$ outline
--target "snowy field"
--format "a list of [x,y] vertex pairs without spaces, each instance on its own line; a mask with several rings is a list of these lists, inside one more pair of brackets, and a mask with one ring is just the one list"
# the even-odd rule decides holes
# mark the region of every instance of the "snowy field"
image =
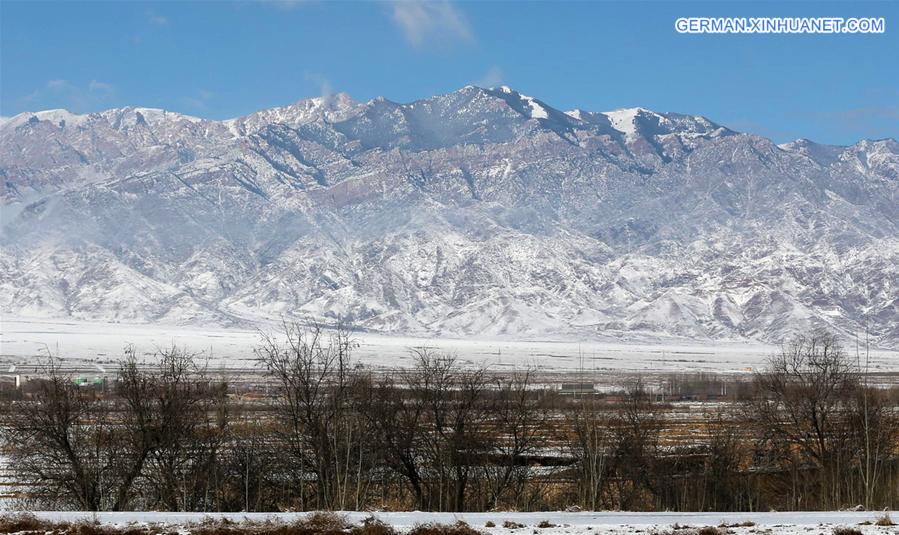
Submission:
[[[728,525],[728,531],[735,534],[770,533],[795,535],[830,534],[836,526],[854,526],[866,534],[895,534],[899,528],[867,525],[876,521],[882,512],[807,512],[729,513],[724,512],[678,513],[583,512],[577,513],[550,512],[538,513],[425,513],[421,512],[381,513],[347,512],[342,514],[355,524],[372,515],[402,531],[423,523],[451,524],[460,520],[485,533],[500,535],[535,533],[544,535],[581,534],[633,534],[671,531],[676,525],[680,529],[708,526]],[[246,520],[260,522],[267,520],[290,522],[299,518],[303,514],[229,513],[167,513],[145,512],[102,513],[72,512],[39,512],[35,515],[43,519],[57,521],[98,521],[104,524],[152,523],[174,525],[182,525],[201,522],[205,519],[227,519],[237,522]],[[525,526],[517,529],[502,528],[504,521],[511,521]],[[537,525],[545,520],[556,526],[538,529]],[[497,527],[485,528],[488,521],[494,523]],[[891,511],[890,516],[895,519],[899,514]],[[755,524],[740,527],[735,525],[745,523]]]
[[[404,367],[414,362],[410,351],[419,347],[429,347],[456,355],[462,361],[472,364],[486,363],[495,369],[512,369],[532,366],[547,372],[602,371],[651,373],[674,372],[699,372],[734,373],[749,372],[760,367],[777,347],[758,343],[695,341],[679,339],[653,341],[476,339],[438,339],[390,336],[370,333],[357,333],[353,336],[359,344],[355,356],[369,366]],[[133,343],[139,354],[150,355],[158,348],[176,345],[211,354],[210,366],[238,370],[252,369],[256,364],[252,349],[258,344],[260,331],[252,329],[225,329],[107,323],[3,317],[0,327],[0,369],[4,373],[23,367],[18,373],[23,373],[49,351],[68,360],[73,367],[102,370],[115,365],[126,345]],[[899,351],[872,351],[871,370],[877,372],[899,372]],[[273,333],[278,333],[278,325],[262,325],[259,329]]]

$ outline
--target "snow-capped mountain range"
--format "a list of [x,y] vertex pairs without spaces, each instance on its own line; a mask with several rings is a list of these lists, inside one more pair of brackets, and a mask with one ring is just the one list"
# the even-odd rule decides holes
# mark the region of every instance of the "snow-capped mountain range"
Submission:
[[803,140],[781,145],[759,136],[735,132],[703,117],[630,108],[609,112],[563,111],[507,88],[468,88],[403,105],[381,98],[361,103],[344,94],[310,99],[226,121],[208,120],[156,109],[124,108],[83,115],[56,110],[20,114],[0,124],[0,224],[0,313],[135,322],[230,325],[281,317],[345,318],[363,329],[430,336],[471,336],[652,338],[658,336],[779,341],[792,332],[821,324],[844,333],[865,332],[881,347],[899,347],[899,144],[894,138],[831,147]]

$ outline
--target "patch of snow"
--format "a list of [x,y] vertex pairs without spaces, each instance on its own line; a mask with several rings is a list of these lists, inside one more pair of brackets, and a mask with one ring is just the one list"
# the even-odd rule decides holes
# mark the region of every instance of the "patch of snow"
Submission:
[[522,97],[528,104],[531,110],[530,114],[532,118],[541,119],[548,119],[548,114],[547,110],[540,105],[536,100],[531,97],[526,96],[522,95]]
[[[701,371],[711,373],[740,373],[763,365],[777,347],[769,344],[736,342],[692,342],[682,339],[665,339],[629,343],[591,339],[537,338],[529,340],[521,336],[485,336],[464,338],[397,336],[362,332],[354,335],[359,345],[355,353],[360,362],[370,366],[410,366],[414,361],[410,354],[412,348],[427,347],[458,356],[463,361],[502,367],[536,366],[545,371],[576,371],[587,362],[587,369],[642,372]],[[70,359],[91,362],[101,359],[119,359],[124,346],[132,343],[139,352],[153,352],[156,348],[175,344],[199,351],[211,350],[216,363],[228,368],[245,367],[253,357],[253,349],[259,342],[259,331],[249,325],[244,328],[204,328],[162,324],[156,325],[47,319],[5,316],[0,334],[4,354],[0,359],[0,367],[29,365],[48,347],[57,348]],[[872,350],[872,366],[895,370],[899,364],[899,351]],[[275,321],[260,321],[254,325],[265,332],[277,333],[280,325]]]
[[[805,535],[811,531],[818,533],[830,532],[835,526],[853,526],[863,533],[889,533],[877,526],[859,524],[874,521],[885,512],[831,511],[767,512],[571,512],[503,512],[465,513],[455,512],[439,513],[415,511],[409,512],[376,512],[339,511],[349,522],[357,524],[372,516],[402,532],[423,524],[453,524],[462,520],[480,531],[493,535],[509,535],[526,531],[545,521],[555,526],[539,529],[539,533],[546,535],[584,535],[596,533],[611,533],[623,535],[670,530],[674,525],[704,526],[733,525],[727,532],[741,535],[763,531],[786,535]],[[43,511],[34,513],[38,518],[60,522],[99,522],[106,525],[120,525],[132,523],[148,523],[184,526],[182,533],[190,533],[188,524],[198,524],[208,520],[225,519],[235,522],[255,522],[278,521],[288,523],[296,521],[312,513],[245,513],[103,512],[96,513],[79,511]],[[529,528],[524,530],[502,527],[506,520]],[[487,521],[494,523],[495,527],[485,528]],[[895,517],[897,512],[886,512]],[[753,525],[737,526],[742,523]]]
[[14,128],[26,123],[33,118],[35,118],[40,121],[47,121],[53,123],[58,126],[64,121],[64,126],[76,126],[84,123],[89,119],[89,115],[83,115],[75,114],[64,109],[51,109],[35,112],[25,112],[9,118],[3,122],[1,126],[5,128]]
[[622,133],[629,138],[634,137],[637,133],[637,129],[636,120],[638,115],[649,110],[639,107],[634,108],[628,108],[620,109],[604,113],[609,119],[614,129]]

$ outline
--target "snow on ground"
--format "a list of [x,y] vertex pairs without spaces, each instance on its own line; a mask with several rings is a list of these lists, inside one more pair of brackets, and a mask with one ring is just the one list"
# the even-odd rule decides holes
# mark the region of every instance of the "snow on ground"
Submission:
[[[412,348],[427,347],[455,354],[468,363],[486,363],[498,368],[537,366],[549,370],[573,371],[582,367],[586,370],[678,371],[695,370],[718,371],[744,371],[763,362],[773,349],[769,346],[745,344],[718,344],[683,346],[576,341],[485,339],[435,339],[356,333],[357,357],[366,364],[388,366],[410,365],[413,361]],[[253,347],[259,343],[259,331],[250,329],[209,329],[174,326],[120,324],[4,318],[0,332],[0,357],[11,364],[26,364],[49,350],[66,358],[110,362],[118,358],[127,344],[134,344],[139,353],[151,353],[156,349],[174,344],[198,351],[211,351],[215,362],[228,367],[245,367],[253,363]],[[277,334],[277,324],[262,329]]]
[[[562,512],[516,513],[493,512],[485,513],[446,513],[400,512],[381,513],[351,512],[340,513],[356,524],[372,515],[402,531],[423,523],[451,524],[461,520],[482,531],[495,535],[523,534],[536,532],[542,535],[601,533],[629,534],[668,530],[675,525],[695,527],[729,525],[751,522],[756,525],[730,528],[732,533],[771,533],[795,535],[830,533],[834,526],[856,526],[865,534],[897,533],[897,528],[858,524],[865,522],[874,522],[883,512],[791,512],[735,513],[721,512],[677,513],[593,512],[567,513]],[[98,521],[104,524],[150,523],[181,524],[198,523],[206,519],[227,519],[237,522],[246,520],[259,522],[267,520],[295,521],[305,513],[169,513],[147,512],[96,513],[84,512],[36,512],[39,518],[55,521]],[[506,529],[501,526],[507,520],[527,526],[519,529]],[[547,521],[556,526],[543,529],[535,529],[541,521]],[[488,520],[496,524],[496,528],[484,528]],[[892,518],[899,518],[899,512],[890,512]]]
[[[682,340],[635,343],[583,340],[459,339],[443,338],[439,339],[393,336],[360,332],[354,335],[358,345],[356,356],[362,362],[370,366],[401,367],[413,364],[412,348],[427,347],[456,355],[464,363],[475,365],[485,363],[496,369],[513,369],[531,366],[549,372],[602,371],[656,373],[671,372],[745,373],[761,367],[777,347],[758,343],[689,342]],[[259,330],[130,324],[4,317],[0,326],[0,370],[4,373],[13,366],[33,365],[48,350],[67,359],[84,360],[89,366],[113,364],[120,359],[125,346],[132,343],[139,354],[152,354],[156,349],[176,345],[212,354],[211,365],[224,368],[248,368],[256,365],[252,349],[258,344],[260,330],[278,334],[278,324],[262,325]],[[899,371],[899,351],[873,351],[871,368],[883,371]]]

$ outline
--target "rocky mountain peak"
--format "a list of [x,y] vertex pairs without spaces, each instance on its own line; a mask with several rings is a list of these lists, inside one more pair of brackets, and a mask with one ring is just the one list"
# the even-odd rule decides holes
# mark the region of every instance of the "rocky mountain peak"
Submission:
[[362,329],[439,336],[575,337],[656,340],[668,337],[780,341],[791,332],[821,325],[848,334],[867,327],[877,345],[899,346],[899,309],[894,282],[899,274],[899,160],[896,140],[864,141],[850,147],[832,147],[802,140],[778,146],[763,137],[738,134],[700,115],[657,112],[638,107],[611,111],[561,110],[510,88],[468,87],[405,104],[378,98],[361,104],[343,93],[312,98],[225,121],[213,121],[157,109],[130,107],[82,115],[57,110],[20,114],[0,124],[0,203],[0,313],[141,322],[234,324],[285,316],[349,319]]

